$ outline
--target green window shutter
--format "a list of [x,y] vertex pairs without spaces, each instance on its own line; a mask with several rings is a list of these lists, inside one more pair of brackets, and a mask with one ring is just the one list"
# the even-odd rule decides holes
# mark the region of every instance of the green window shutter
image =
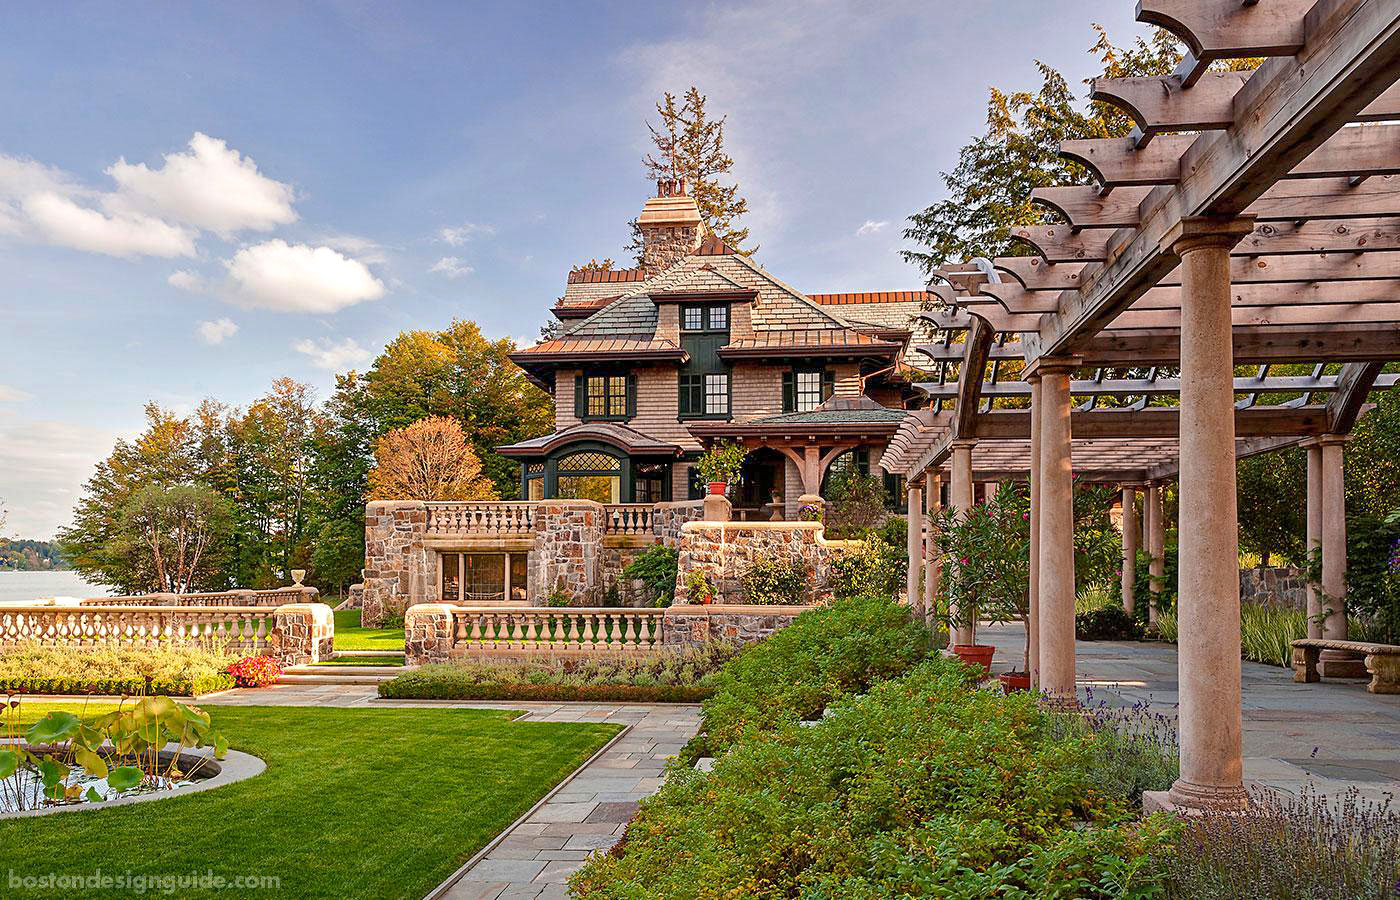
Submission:
[[628,374],[626,384],[626,415],[630,419],[636,416],[637,391],[637,376],[634,374]]
[[795,373],[791,370],[782,372],[782,408],[784,413],[791,413],[795,411],[796,407],[796,396]]
[[586,373],[580,372],[575,375],[574,384],[574,391],[575,417],[581,420],[587,416]]
[[678,378],[678,413],[683,416],[690,414],[690,409],[689,386],[691,376],[682,374]]
[[834,372],[831,370],[823,370],[821,380],[823,401],[830,399],[834,393]]

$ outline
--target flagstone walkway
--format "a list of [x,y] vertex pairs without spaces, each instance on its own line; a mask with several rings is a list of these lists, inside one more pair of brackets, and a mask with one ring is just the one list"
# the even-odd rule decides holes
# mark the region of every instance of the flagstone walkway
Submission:
[[230,691],[200,699],[202,705],[477,708],[526,711],[521,721],[615,723],[630,727],[619,739],[560,786],[556,792],[518,824],[496,838],[493,846],[438,897],[454,900],[518,900],[568,897],[566,879],[594,852],[604,852],[616,843],[642,800],[662,786],[665,765],[700,728],[700,707],[693,704],[612,704],[520,702],[378,701],[374,686],[281,684],[266,688]]
[[[1244,779],[1296,795],[1310,781],[1320,793],[1334,795],[1354,786],[1369,799],[1384,800],[1388,794],[1400,797],[1400,695],[1375,695],[1365,691],[1366,679],[1329,679],[1313,684],[1294,684],[1292,670],[1246,661],[1242,662]],[[1077,682],[1082,703],[1118,707],[1141,706],[1174,718],[1178,704],[1176,647],[1161,643],[1077,641]],[[979,639],[998,647],[993,672],[1020,668],[1024,650],[1024,632],[1019,624],[979,627]]]

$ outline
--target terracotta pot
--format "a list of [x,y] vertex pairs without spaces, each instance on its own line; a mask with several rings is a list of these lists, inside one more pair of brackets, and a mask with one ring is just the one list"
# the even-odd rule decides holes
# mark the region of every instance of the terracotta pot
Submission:
[[712,495],[723,496],[727,489],[727,482],[709,482],[708,485],[709,493]]
[[1029,673],[1013,672],[1011,673],[1002,673],[997,676],[1003,687],[1004,692],[1007,693],[1028,691],[1030,687]]
[[964,664],[979,666],[983,669],[984,673],[988,672],[995,652],[994,646],[980,645],[959,645],[952,646],[952,651]]

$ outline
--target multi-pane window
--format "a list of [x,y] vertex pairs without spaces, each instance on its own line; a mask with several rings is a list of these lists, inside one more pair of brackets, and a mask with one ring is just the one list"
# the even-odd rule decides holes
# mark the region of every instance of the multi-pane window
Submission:
[[706,415],[727,415],[729,411],[729,375],[725,373],[705,374],[705,384],[704,409]]
[[527,553],[457,553],[441,553],[440,597],[443,602],[468,604],[509,600],[523,602],[528,598]]
[[808,412],[819,406],[822,401],[822,372],[796,372],[796,412]]
[[629,395],[631,388],[629,376],[625,374],[593,373],[581,376],[576,398],[579,418],[596,419],[624,419],[629,417],[630,410]]
[[798,370],[783,373],[783,412],[809,412],[818,408],[822,403],[831,398],[834,392],[834,373],[829,370],[820,369]]
[[681,314],[681,328],[686,331],[724,331],[729,329],[728,314],[729,310],[727,305],[713,305],[709,306],[683,306]]

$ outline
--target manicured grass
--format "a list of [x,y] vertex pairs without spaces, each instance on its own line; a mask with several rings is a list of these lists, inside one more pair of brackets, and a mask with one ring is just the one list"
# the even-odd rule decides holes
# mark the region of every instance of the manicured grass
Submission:
[[361,628],[360,623],[360,610],[342,610],[334,612],[334,622],[335,628],[334,647],[338,650],[371,650],[403,653],[404,648],[404,628]]
[[[94,811],[65,813],[45,818],[0,821],[0,868],[19,878],[53,872],[164,875],[212,872],[226,877],[258,875],[280,878],[280,889],[247,893],[281,897],[420,898],[584,761],[616,732],[615,726],[513,722],[508,712],[475,710],[285,708],[209,706],[213,721],[236,748],[264,758],[269,769],[257,777],[201,794]],[[80,712],[82,703],[26,704],[23,708],[30,720],[55,707]],[[5,897],[74,896],[74,891],[23,891],[9,881]],[[217,892],[181,887],[177,896],[239,896],[238,890]],[[87,704],[88,714],[102,711],[98,704]]]
[[376,657],[346,657],[329,660],[324,660],[314,665],[320,666],[345,666],[368,667],[403,667],[404,659],[402,655],[395,657],[390,656]]

